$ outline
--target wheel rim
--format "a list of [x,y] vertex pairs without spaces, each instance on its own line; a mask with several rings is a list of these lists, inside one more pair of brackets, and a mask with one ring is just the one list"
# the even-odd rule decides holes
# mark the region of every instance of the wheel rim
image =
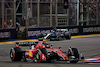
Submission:
[[12,49],[10,53],[11,60],[14,60],[14,56],[13,51]]
[[12,61],[15,59],[15,52],[13,48],[12,48],[10,52],[10,57]]
[[11,57],[12,59],[13,57],[13,53],[12,51],[10,55]]
[[39,53],[36,53],[35,58],[35,60],[34,60],[37,64],[39,62],[40,58],[39,57]]
[[36,57],[36,59],[39,59],[39,54],[37,52]]

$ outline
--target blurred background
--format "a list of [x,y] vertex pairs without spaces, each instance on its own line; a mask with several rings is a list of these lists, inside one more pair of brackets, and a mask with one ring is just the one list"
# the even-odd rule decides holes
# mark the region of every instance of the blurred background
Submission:
[[100,0],[0,0],[0,29],[3,29],[16,28],[17,26],[24,27],[32,28],[37,27],[49,27],[62,26],[66,26],[81,25],[81,26],[86,25],[100,25]]

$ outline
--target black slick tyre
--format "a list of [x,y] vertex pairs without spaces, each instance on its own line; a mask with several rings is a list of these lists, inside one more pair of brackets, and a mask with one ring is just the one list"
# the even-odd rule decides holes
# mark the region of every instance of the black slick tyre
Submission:
[[70,63],[77,63],[79,60],[79,52],[77,48],[71,48],[73,53],[73,55],[69,54],[69,56],[75,56],[75,60],[71,60],[71,62],[69,59]]
[[10,52],[10,57],[12,61],[21,61],[22,57],[22,53],[21,48],[15,48],[15,47],[11,49]]

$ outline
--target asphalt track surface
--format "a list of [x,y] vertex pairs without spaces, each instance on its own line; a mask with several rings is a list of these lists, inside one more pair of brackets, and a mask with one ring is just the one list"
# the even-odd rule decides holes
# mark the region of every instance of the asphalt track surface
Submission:
[[[94,36],[90,37],[86,37],[78,38],[73,38],[70,40],[56,41],[48,41],[48,43],[52,43],[54,48],[55,46],[56,48],[60,46],[61,48],[62,46],[63,51],[67,51],[68,47],[74,47],[79,49],[81,53],[82,52],[84,54],[85,58],[88,58],[86,59],[91,58],[96,58],[100,57],[100,36]],[[13,62],[11,61],[9,55],[10,57],[9,52],[10,54],[10,49],[15,45],[13,44],[2,44],[4,45],[0,45],[0,67],[100,67],[100,64],[91,64],[85,63],[82,61],[81,61],[76,64],[70,64],[65,61],[63,61],[52,63],[40,63],[26,62]],[[28,47],[23,47],[22,49],[24,50],[30,48]]]

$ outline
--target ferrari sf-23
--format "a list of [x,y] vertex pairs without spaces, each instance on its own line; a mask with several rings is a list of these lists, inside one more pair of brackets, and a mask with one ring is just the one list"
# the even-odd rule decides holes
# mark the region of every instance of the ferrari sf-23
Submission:
[[[44,41],[39,41],[37,42],[27,42],[28,45],[30,45],[30,49],[23,51],[22,50],[20,47],[22,43],[17,43],[16,42],[15,47],[11,48],[10,53],[10,57],[12,61],[21,61],[28,62],[29,61],[37,63],[44,62],[49,62],[62,61],[66,61],[72,63],[77,63],[79,61],[84,59],[84,57],[82,53],[80,53],[80,52],[77,48],[73,48],[69,47],[68,50],[69,51],[63,52],[61,48],[62,47],[54,48],[53,48],[51,44],[47,43]],[[24,43],[25,45],[25,42]]]

